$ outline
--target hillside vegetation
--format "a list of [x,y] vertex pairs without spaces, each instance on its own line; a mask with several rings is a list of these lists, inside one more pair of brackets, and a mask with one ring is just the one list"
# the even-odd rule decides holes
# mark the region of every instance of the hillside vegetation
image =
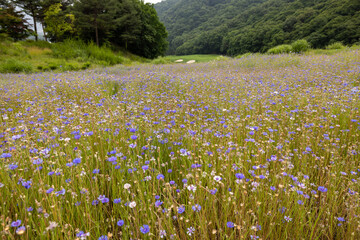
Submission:
[[79,70],[84,70],[89,68],[109,66],[117,64],[124,64],[128,65],[137,62],[146,62],[148,60],[129,53],[127,52],[117,51],[105,46],[99,47],[92,43],[87,44],[79,40],[69,40],[71,39],[58,43],[51,43],[43,41],[24,41],[14,42],[7,40],[0,41],[0,73],[18,73],[23,72],[27,73],[52,71],[59,72]]
[[186,0],[167,0],[155,5],[159,17],[167,29],[169,45],[168,54],[219,54],[236,55],[248,52],[265,52],[269,49],[281,44],[288,44],[300,39],[306,39],[313,48],[322,48],[335,42],[341,42],[346,45],[353,44],[360,41],[360,1],[356,0],[230,0],[200,0],[196,1]]

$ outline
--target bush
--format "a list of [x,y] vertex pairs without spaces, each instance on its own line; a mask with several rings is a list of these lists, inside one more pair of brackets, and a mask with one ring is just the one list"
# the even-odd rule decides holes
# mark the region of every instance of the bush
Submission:
[[292,50],[293,52],[298,53],[305,52],[310,49],[310,45],[306,40],[302,39],[303,40],[298,40],[294,42],[291,44]]
[[241,54],[236,56],[235,58],[240,59],[240,58],[244,58],[252,55],[252,53],[244,53],[246,54]]
[[18,56],[22,56],[24,57],[28,55],[27,51],[20,43],[16,42],[6,41],[2,41],[4,42],[0,42],[0,54],[3,55]]
[[88,57],[86,49],[87,47],[85,43],[81,41],[71,39],[67,39],[63,42],[57,43],[52,44],[51,48],[53,51],[53,56],[59,58],[71,59],[80,58],[86,59]]
[[87,55],[88,55],[90,59],[92,59],[96,61],[102,61],[108,63],[105,65],[109,65],[120,64],[124,62],[124,60],[121,56],[117,56],[111,49],[104,46],[103,47],[99,47],[94,44],[95,43],[89,43],[91,44],[87,45]]
[[168,59],[164,57],[159,57],[151,61],[152,64],[167,64],[172,62]]
[[81,67],[82,70],[84,70],[90,67],[91,65],[91,63],[89,62],[85,62]]
[[1,64],[0,71],[0,72],[5,73],[16,73],[23,72],[28,73],[32,72],[32,67],[30,64],[13,59],[10,59]]
[[326,49],[332,50],[337,49],[342,49],[346,47],[340,42],[336,42],[332,44],[331,44],[326,47]]
[[292,46],[285,44],[284,45],[280,45],[270,49],[266,52],[269,54],[278,54],[289,53],[293,51]]
[[53,44],[52,48],[54,56],[58,58],[64,58],[68,60],[71,59],[75,59],[83,61],[91,60],[92,61],[102,65],[109,65],[120,64],[124,62],[124,58],[115,54],[111,49],[105,46],[99,47],[93,43],[87,44],[81,41],[77,40],[68,39],[63,42]]

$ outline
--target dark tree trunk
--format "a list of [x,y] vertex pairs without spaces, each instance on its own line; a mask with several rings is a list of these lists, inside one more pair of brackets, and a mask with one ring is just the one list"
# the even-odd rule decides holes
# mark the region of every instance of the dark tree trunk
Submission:
[[44,36],[45,41],[47,41],[47,37],[44,27],[44,23],[43,22],[41,23]]
[[34,26],[35,36],[35,40],[38,41],[37,27],[36,22],[35,13],[36,12],[32,11],[32,14]]
[[98,27],[96,22],[95,28],[96,42],[96,43],[99,48],[99,42],[98,31]]

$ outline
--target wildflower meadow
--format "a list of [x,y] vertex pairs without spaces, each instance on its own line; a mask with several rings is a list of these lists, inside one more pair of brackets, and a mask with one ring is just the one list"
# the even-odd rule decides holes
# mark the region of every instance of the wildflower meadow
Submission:
[[3,239],[262,239],[360,239],[360,178],[360,50],[343,50],[330,55],[251,55],[238,59],[223,59],[206,63],[184,64],[120,66],[75,72],[26,74],[0,74],[0,234]]

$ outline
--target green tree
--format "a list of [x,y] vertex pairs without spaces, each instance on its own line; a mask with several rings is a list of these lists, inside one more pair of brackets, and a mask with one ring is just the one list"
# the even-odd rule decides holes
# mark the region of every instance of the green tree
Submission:
[[153,5],[149,3],[145,4],[141,1],[141,16],[140,14],[142,25],[140,41],[138,44],[137,49],[135,49],[135,53],[136,53],[147,58],[155,58],[160,55],[164,55],[167,49],[168,43],[166,40],[167,34],[165,27],[159,20],[156,11],[153,6]]
[[41,0],[41,6],[40,11],[38,15],[38,18],[41,23],[43,29],[44,35],[45,40],[47,41],[47,37],[45,29],[46,27],[45,18],[45,14],[51,6],[55,4],[61,4],[61,10],[62,15],[69,14],[69,8],[74,2],[74,0]]
[[38,39],[37,24],[37,20],[38,20],[41,7],[41,0],[12,0],[13,3],[20,8],[23,9],[24,12],[29,15],[33,18],[33,25],[35,33],[35,38],[36,42]]
[[200,0],[196,1],[184,0],[166,0],[155,5],[159,17],[166,27],[169,34],[168,39],[170,43],[168,53],[173,54],[190,54],[212,52],[236,55],[248,52],[264,52],[277,45],[290,43],[300,39],[307,39],[313,47],[324,47],[331,42],[341,41],[345,44],[352,44],[358,41],[360,33],[360,0],[233,0]]
[[89,36],[89,32],[94,36],[97,46],[101,45],[100,44],[100,40],[105,40],[109,36],[111,31],[114,27],[115,10],[114,7],[117,4],[112,0],[79,0],[74,3],[73,9],[73,13],[75,16],[75,24],[77,28],[81,31],[81,37],[85,39]]
[[62,4],[61,3],[58,3],[51,5],[45,13],[44,24],[45,22],[45,33],[51,35],[53,41],[60,41],[65,32],[73,32],[74,15],[72,14],[63,14],[62,10],[61,9]]
[[139,40],[141,33],[141,21],[140,17],[141,8],[139,2],[136,0],[117,0],[116,3],[116,11],[115,15],[116,17],[114,21],[115,23],[115,28],[112,34],[111,42],[119,46],[123,47],[127,50],[131,49],[135,45],[136,45]]
[[1,34],[5,34],[12,38],[15,41],[24,39],[28,37],[31,33],[31,30],[29,29],[29,25],[25,18],[25,15],[20,12],[21,11],[16,11],[15,7],[7,1],[3,0],[1,0],[0,3],[0,32]]

